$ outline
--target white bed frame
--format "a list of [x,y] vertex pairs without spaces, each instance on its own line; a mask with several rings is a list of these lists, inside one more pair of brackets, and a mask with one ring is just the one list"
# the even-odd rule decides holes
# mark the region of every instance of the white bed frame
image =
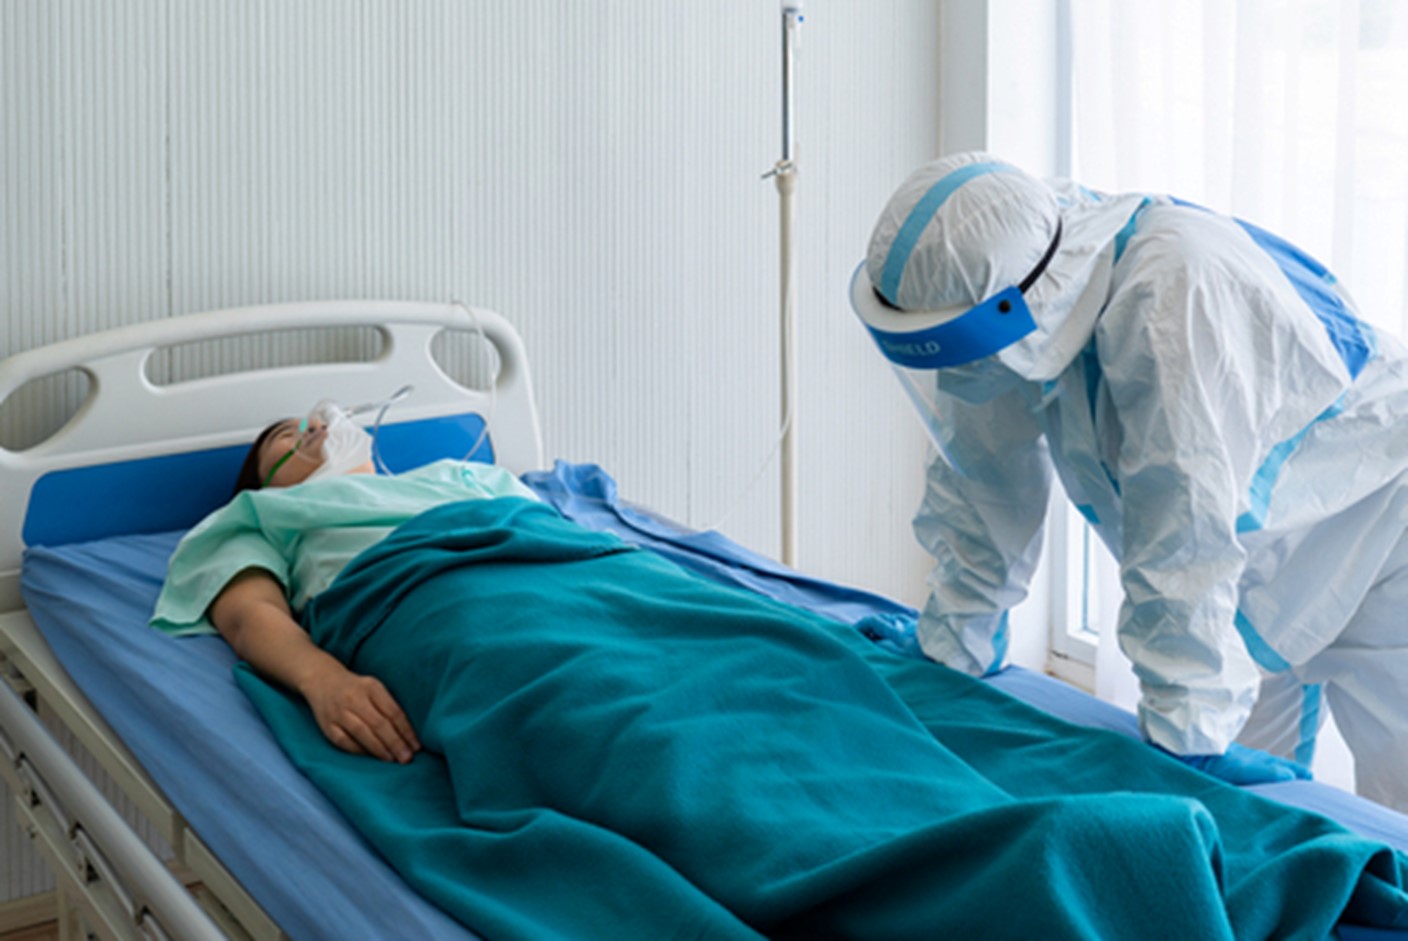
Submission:
[[[508,321],[492,311],[460,305],[405,302],[333,301],[225,309],[110,330],[18,354],[0,363],[0,403],[28,381],[76,368],[88,374],[90,395],[70,421],[48,440],[21,452],[0,448],[0,678],[0,774],[14,793],[26,829],[55,871],[64,905],[73,905],[86,928],[106,939],[167,938],[192,941],[214,938],[280,939],[283,933],[209,851],[66,675],[26,612],[18,588],[24,528],[35,484],[53,472],[249,443],[269,421],[326,397],[349,405],[377,398],[410,383],[415,393],[387,413],[386,425],[473,412],[487,420],[496,462],[517,473],[542,467],[542,445],[526,355],[521,339]],[[381,333],[382,352],[370,362],[342,362],[242,372],[159,386],[147,379],[147,362],[159,349],[201,341],[294,329],[371,326]],[[198,901],[132,830],[36,718],[41,710],[71,731],[173,849],[177,861],[204,886]],[[432,356],[432,341],[444,330],[482,332],[499,354],[493,390],[469,390],[448,377]],[[111,494],[111,500],[140,499],[140,495]]]

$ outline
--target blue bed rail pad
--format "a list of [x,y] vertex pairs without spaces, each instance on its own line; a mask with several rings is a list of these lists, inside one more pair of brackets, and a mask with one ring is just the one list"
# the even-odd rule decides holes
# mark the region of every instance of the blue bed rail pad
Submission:
[[[34,483],[22,529],[22,539],[27,546],[53,546],[89,541],[113,535],[147,534],[186,529],[229,500],[248,445],[238,445],[59,470],[45,474]],[[377,429],[376,450],[392,473],[417,467],[448,455],[493,463],[492,442],[483,434],[484,420],[472,412],[402,423],[386,423]]]

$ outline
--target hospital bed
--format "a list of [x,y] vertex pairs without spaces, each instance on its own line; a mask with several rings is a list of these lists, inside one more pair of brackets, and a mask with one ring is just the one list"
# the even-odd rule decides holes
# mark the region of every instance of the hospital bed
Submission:
[[[610,476],[597,467],[544,463],[527,359],[519,336],[500,315],[460,305],[374,302],[331,302],[223,310],[127,327],[26,352],[0,363],[0,402],[31,380],[76,368],[88,375],[91,394],[71,420],[49,439],[27,450],[0,450],[0,697],[0,769],[30,833],[89,930],[104,938],[220,938],[477,937],[412,890],[287,759],[231,677],[234,656],[219,637],[169,639],[145,626],[170,553],[184,530],[225,500],[247,444],[268,421],[321,397],[359,404],[411,384],[415,392],[390,410],[377,430],[377,449],[392,472],[446,456],[492,460],[520,474],[542,497],[585,526],[613,531],[703,575],[852,622],[877,613],[902,624],[908,609],[884,598],[801,576],[712,533],[695,533],[621,499]],[[273,368],[159,384],[151,381],[152,363],[162,350],[270,331],[327,328],[373,330],[381,350],[365,361]],[[1329,815],[1354,830],[1408,850],[1408,819],[1321,784],[1298,782],[1261,788],[1268,796]],[[1137,736],[1133,716],[1041,675],[1011,668],[990,682],[1065,719]],[[128,796],[200,887],[195,895],[117,813],[35,715],[41,713],[66,728]],[[452,380],[440,350],[447,330],[475,348],[492,345],[493,376],[483,389]],[[874,638],[903,652],[913,641],[901,632]]]

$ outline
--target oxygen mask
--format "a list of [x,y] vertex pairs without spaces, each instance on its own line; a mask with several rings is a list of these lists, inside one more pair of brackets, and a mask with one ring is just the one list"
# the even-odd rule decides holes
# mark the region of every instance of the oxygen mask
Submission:
[[294,467],[298,472],[293,478],[300,482],[338,476],[354,471],[373,461],[374,438],[353,420],[354,416],[375,411],[378,428],[387,408],[410,393],[412,388],[406,385],[384,400],[347,409],[328,399],[319,401],[299,423],[288,447],[270,468],[262,486],[268,487],[283,467]]

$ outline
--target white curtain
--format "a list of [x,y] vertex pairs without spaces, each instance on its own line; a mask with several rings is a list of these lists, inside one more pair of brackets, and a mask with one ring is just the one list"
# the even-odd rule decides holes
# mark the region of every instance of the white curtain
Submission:
[[[1327,264],[1356,299],[1362,316],[1380,330],[1403,336],[1408,325],[1408,34],[1408,3],[1403,0],[1062,0],[1070,126],[1058,138],[1069,142],[1069,153],[1056,155],[1072,177],[1097,190],[1166,192],[1245,219],[1284,236]],[[1090,622],[1105,638],[1096,655],[1096,694],[1127,706],[1138,702],[1136,679],[1112,640],[1120,599],[1118,573],[1104,551],[1095,551],[1081,574]],[[1348,787],[1353,777],[1333,751],[1317,761],[1317,775]]]
[[1071,79],[1071,176],[1094,189],[1163,191],[1238,216],[1283,235],[1329,266],[1355,297],[1364,318],[1380,329],[1402,335],[1408,325],[1408,30],[1408,1],[1384,0],[1068,0]]

